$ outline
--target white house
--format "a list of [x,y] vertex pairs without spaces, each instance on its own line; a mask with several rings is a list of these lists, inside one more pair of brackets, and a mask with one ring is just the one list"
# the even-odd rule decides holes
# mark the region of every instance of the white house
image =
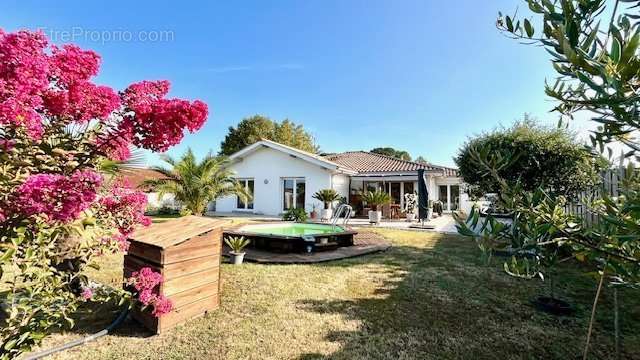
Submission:
[[424,169],[427,176],[430,200],[442,200],[446,213],[460,209],[467,211],[471,206],[461,188],[462,181],[457,175],[456,169],[434,165],[401,160],[392,157],[362,151],[348,152],[321,156],[303,151],[268,140],[262,140],[247,147],[230,156],[230,166],[235,173],[238,180],[253,194],[253,199],[245,203],[235,196],[218,199],[215,207],[217,212],[245,212],[268,215],[278,215],[291,208],[303,208],[310,212],[314,206],[319,210],[323,204],[311,197],[317,190],[333,188],[351,204],[359,215],[365,214],[366,207],[358,198],[363,191],[383,190],[391,195],[394,205],[389,206],[397,213],[404,209],[404,194],[417,192],[417,170]]

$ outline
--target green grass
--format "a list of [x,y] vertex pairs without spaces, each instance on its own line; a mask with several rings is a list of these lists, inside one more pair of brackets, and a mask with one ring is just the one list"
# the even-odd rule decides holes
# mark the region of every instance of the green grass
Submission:
[[[547,289],[540,281],[528,281],[510,277],[501,270],[501,264],[484,266],[473,243],[459,236],[391,230],[377,230],[394,243],[393,247],[384,253],[316,265],[222,265],[222,304],[220,309],[159,336],[152,336],[135,323],[129,321],[118,331],[86,346],[58,354],[55,359],[321,359],[538,359],[542,358],[575,359],[580,355],[583,347],[591,303],[595,290],[595,281],[584,275],[573,265],[564,265],[557,292],[577,307],[575,317],[555,317],[538,312],[529,305],[529,300]],[[624,358],[638,358],[640,353],[640,298],[638,292],[626,291],[621,293]],[[592,342],[592,358],[613,358],[611,291],[606,289],[600,304]],[[102,309],[99,313],[82,320],[78,329],[49,337],[44,347],[77,338],[89,331],[95,331],[115,317],[114,309]],[[109,283],[121,277],[121,257],[105,257],[102,270],[91,273],[98,280]]]

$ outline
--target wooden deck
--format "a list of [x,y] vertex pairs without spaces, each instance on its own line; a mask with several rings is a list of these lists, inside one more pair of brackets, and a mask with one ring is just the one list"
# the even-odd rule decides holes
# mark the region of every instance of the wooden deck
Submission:
[[[316,252],[311,254],[291,253],[283,254],[248,248],[245,249],[246,253],[244,259],[249,262],[283,264],[310,263],[316,263],[336,260],[364,255],[387,250],[392,246],[384,237],[376,233],[368,231],[360,231],[354,237],[354,245],[347,247],[341,247],[337,249],[328,251]],[[228,256],[229,248],[225,245],[223,252],[223,256]]]

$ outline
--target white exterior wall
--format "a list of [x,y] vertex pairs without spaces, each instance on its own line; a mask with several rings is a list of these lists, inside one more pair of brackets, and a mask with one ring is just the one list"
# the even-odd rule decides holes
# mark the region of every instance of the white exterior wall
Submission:
[[174,200],[174,194],[166,194],[161,198],[159,198],[158,193],[154,192],[149,192],[151,193],[146,193],[147,199],[147,205],[158,208],[165,207],[178,208],[179,204]]
[[[305,208],[309,213],[314,203],[318,209],[322,209],[322,204],[311,197],[315,192],[322,189],[330,188],[333,180],[331,171],[276,150],[264,147],[246,156],[240,161],[236,162],[230,166],[238,179],[254,179],[254,206],[253,210],[236,209],[237,200],[235,196],[218,199],[216,203],[216,211],[223,212],[245,211],[267,215],[280,215],[283,211],[283,178],[305,178]],[[346,184],[348,188],[348,178]]]
[[342,174],[334,174],[332,177],[332,188],[337,191],[340,196],[344,197],[349,198],[350,182],[350,177],[346,175]]

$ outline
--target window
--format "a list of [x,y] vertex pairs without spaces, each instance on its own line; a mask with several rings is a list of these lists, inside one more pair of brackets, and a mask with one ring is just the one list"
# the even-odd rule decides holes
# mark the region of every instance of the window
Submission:
[[287,178],[283,180],[283,210],[285,211],[294,208],[300,208],[304,209],[305,205],[305,192],[306,186],[304,178]]
[[246,210],[250,210],[254,208],[253,198],[254,190],[254,179],[239,179],[238,181],[245,189],[252,197],[245,203],[242,198],[238,196],[236,205],[237,209]]

